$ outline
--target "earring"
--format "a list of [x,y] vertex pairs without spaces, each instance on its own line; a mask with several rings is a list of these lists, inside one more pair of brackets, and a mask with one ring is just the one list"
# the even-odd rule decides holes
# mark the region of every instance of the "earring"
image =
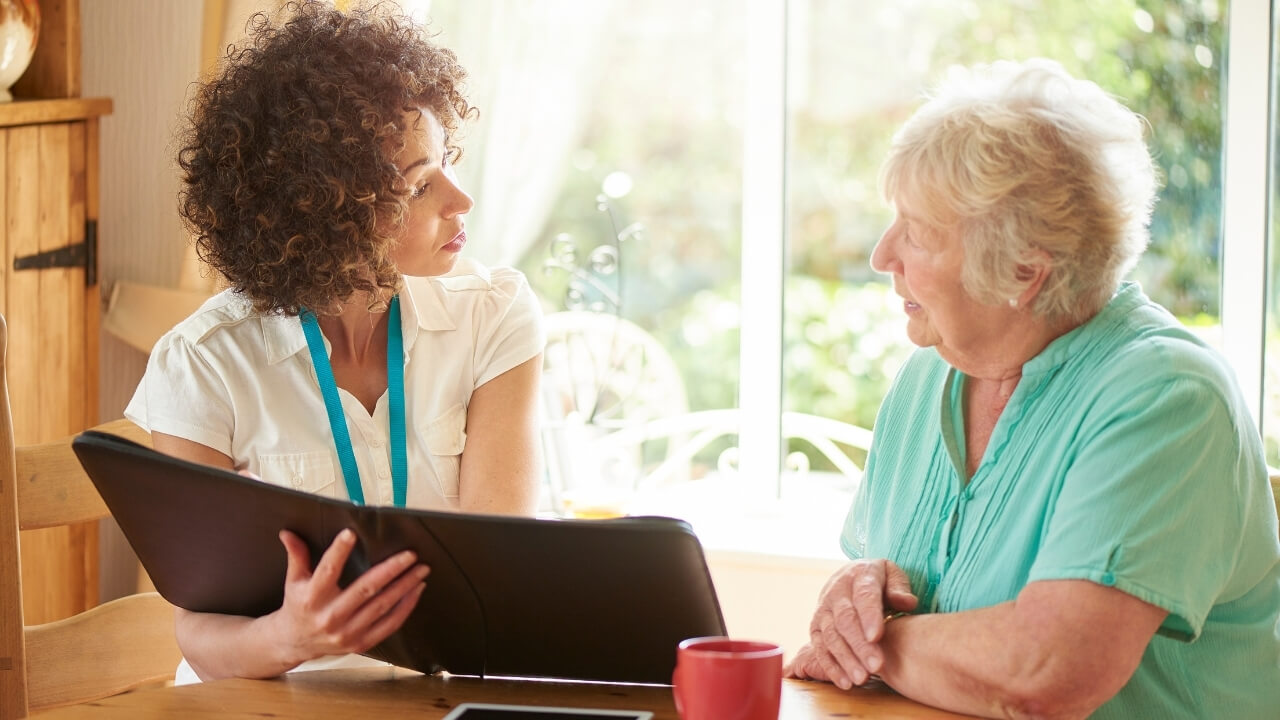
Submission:
[[1008,303],[1011,308],[1018,308],[1018,302],[1017,298],[1009,298]]

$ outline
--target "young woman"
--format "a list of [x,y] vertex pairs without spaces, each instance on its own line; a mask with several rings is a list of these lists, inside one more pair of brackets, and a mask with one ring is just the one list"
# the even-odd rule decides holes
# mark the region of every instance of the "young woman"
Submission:
[[[290,3],[279,21],[256,15],[244,46],[230,50],[221,74],[198,88],[178,156],[184,177],[179,207],[203,257],[231,286],[158,341],[126,416],[151,431],[157,450],[195,461],[244,472],[268,482],[359,503],[491,513],[533,514],[540,471],[536,403],[543,335],[540,309],[523,275],[511,269],[488,269],[458,256],[466,243],[465,216],[473,205],[451,169],[459,153],[452,133],[475,112],[462,95],[464,72],[451,51],[432,45],[412,21],[380,7],[340,13],[322,1]],[[429,570],[408,553],[383,561],[344,589],[336,582],[355,540],[343,532],[314,566],[300,538],[281,529],[289,566],[281,609],[260,619],[178,611],[178,637],[186,659],[177,680],[274,676],[307,662],[366,651],[403,624],[423,590]]]

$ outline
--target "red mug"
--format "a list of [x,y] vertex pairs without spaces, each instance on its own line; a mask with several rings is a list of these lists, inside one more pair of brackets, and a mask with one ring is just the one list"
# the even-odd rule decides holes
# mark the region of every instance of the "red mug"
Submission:
[[778,645],[761,641],[734,640],[724,637],[703,637],[684,640],[678,645],[676,666],[673,676],[673,694],[677,711],[683,720],[777,720],[780,706],[783,650]]

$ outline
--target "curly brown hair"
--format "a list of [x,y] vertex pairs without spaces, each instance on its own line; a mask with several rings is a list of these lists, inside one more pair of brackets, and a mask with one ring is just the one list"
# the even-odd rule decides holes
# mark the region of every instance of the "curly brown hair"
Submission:
[[[477,112],[461,94],[466,74],[452,51],[432,44],[414,21],[385,4],[339,12],[320,0],[291,1],[276,21],[261,12],[249,20],[247,40],[229,48],[217,76],[198,87],[178,139],[183,185],[179,195],[179,212],[194,236],[198,254],[263,313],[296,314],[304,307],[318,314],[337,312],[339,303],[362,291],[374,298],[371,309],[383,304],[379,299],[399,289],[400,275],[390,256],[397,230],[403,228],[410,189],[393,160],[405,144],[405,112],[420,108],[431,109],[449,136]],[[456,157],[460,149],[450,143],[449,152]]]

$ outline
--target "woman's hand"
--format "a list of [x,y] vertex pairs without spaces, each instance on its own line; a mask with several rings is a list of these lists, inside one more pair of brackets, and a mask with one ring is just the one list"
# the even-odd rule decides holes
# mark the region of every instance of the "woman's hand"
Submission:
[[810,626],[810,643],[792,663],[792,670],[803,670],[804,677],[829,680],[844,689],[865,683],[883,665],[884,655],[879,643],[883,636],[887,614],[913,610],[918,601],[903,570],[887,559],[857,560],[838,571],[825,586]]
[[279,536],[288,556],[284,601],[281,608],[267,617],[285,662],[291,668],[306,661],[322,656],[364,652],[394,633],[409,616],[425,587],[423,580],[429,572],[427,565],[415,564],[416,556],[410,551],[401,552],[370,568],[344,590],[338,587],[338,578],[357,540],[351,530],[342,531],[325,552],[313,573],[310,569],[310,554],[304,542],[292,532],[283,529]]
[[818,655],[811,644],[805,644],[800,649],[784,669],[784,677],[830,682],[830,678],[821,664],[818,660]]

